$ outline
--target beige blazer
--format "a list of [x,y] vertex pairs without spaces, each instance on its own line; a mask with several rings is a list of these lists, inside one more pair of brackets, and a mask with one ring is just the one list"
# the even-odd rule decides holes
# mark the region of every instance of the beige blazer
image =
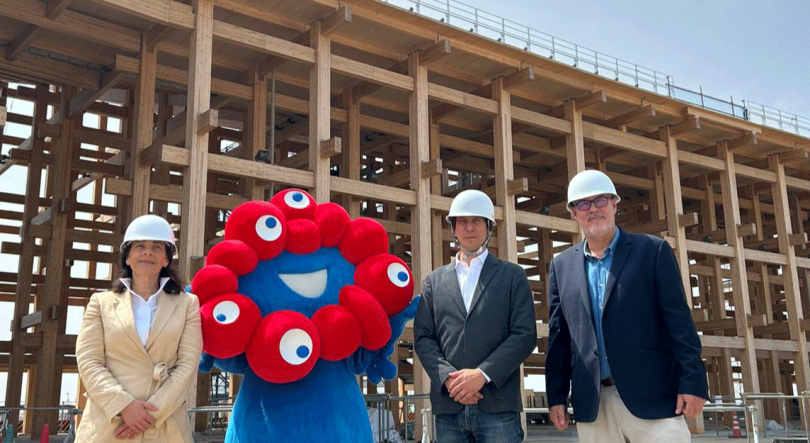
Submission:
[[198,299],[194,294],[181,293],[177,295],[160,293],[153,323],[145,347],[141,343],[136,328],[132,308],[129,290],[119,295],[110,291],[94,294],[87,305],[77,340],[76,352],[79,374],[87,390],[87,401],[77,433],[76,443],[115,442],[114,432],[122,423],[119,413],[133,400],[147,400],[159,408],[151,413],[156,420],[154,426],[133,440],[140,442],[180,442],[189,443],[193,441],[185,403],[197,369],[202,349],[202,340]]

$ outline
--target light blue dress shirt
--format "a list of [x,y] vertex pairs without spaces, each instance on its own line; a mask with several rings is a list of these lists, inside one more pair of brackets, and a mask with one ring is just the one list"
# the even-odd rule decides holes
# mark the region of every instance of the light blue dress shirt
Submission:
[[615,227],[615,234],[609,245],[605,250],[603,258],[598,258],[590,253],[587,241],[585,241],[584,250],[589,292],[593,315],[598,348],[600,367],[600,379],[605,379],[611,377],[611,372],[608,363],[605,348],[602,327],[602,313],[604,308],[605,298],[605,291],[611,265],[613,260],[615,248],[619,237],[619,229]]

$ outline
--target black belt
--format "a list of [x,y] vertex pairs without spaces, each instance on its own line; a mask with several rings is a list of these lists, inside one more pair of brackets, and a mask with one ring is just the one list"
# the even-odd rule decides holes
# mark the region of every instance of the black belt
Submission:
[[601,386],[606,387],[610,387],[615,385],[613,380],[612,377],[608,377],[610,378],[602,379],[601,382]]

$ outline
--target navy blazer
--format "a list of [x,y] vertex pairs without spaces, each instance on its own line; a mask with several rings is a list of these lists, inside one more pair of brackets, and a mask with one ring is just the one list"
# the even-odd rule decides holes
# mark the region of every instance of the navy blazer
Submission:
[[536,347],[536,327],[533,296],[524,270],[515,264],[501,260],[489,254],[485,261],[473,295],[469,315],[465,308],[454,264],[449,264],[435,270],[425,280],[421,299],[414,321],[414,349],[431,381],[430,398],[434,414],[447,414],[459,412],[464,406],[451,398],[444,384],[450,373],[464,368],[479,368],[491,378],[491,382],[485,384],[480,391],[483,397],[478,403],[480,409],[489,413],[522,410],[520,386],[520,366]]
[[[608,278],[602,320],[604,342],[612,377],[622,400],[632,414],[643,419],[657,419],[675,416],[677,394],[689,394],[708,399],[707,375],[701,357],[701,345],[686,301],[678,266],[671,248],[667,242],[653,235],[631,234],[621,230]],[[546,383],[549,406],[566,405],[570,386],[575,419],[582,422],[593,422],[597,418],[601,385],[598,352],[582,242],[569,248],[551,261],[549,277],[549,335],[546,365]]]

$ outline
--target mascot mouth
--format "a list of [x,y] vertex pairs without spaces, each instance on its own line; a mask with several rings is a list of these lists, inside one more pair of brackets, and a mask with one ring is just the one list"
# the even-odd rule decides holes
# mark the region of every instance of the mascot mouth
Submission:
[[316,298],[320,296],[324,293],[327,284],[328,276],[327,268],[310,273],[288,274],[278,274],[283,283],[290,289],[296,293],[306,298]]

